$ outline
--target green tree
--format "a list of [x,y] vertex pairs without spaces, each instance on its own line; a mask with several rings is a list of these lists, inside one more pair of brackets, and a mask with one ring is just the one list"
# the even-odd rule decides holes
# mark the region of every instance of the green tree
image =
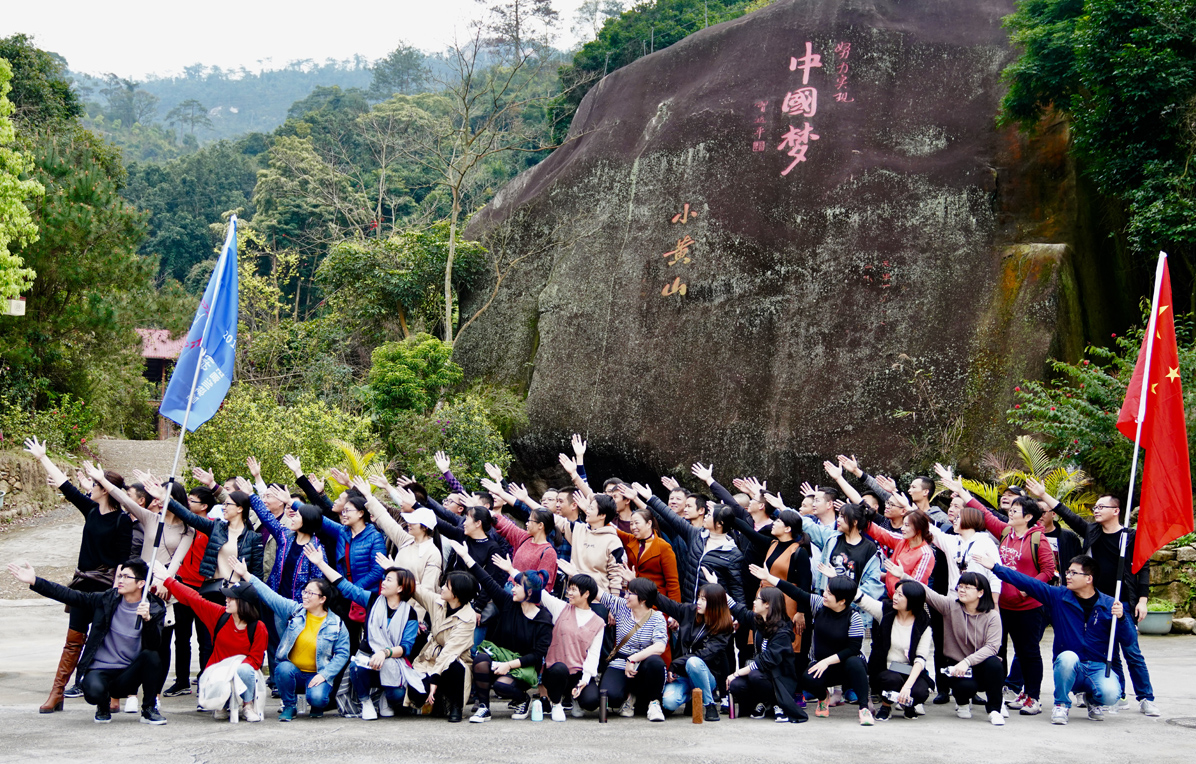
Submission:
[[376,62],[372,68],[373,80],[368,91],[370,97],[376,100],[385,100],[396,94],[412,94],[420,91],[424,86],[429,74],[429,70],[425,63],[426,56],[422,51],[401,41],[398,46],[385,57]]
[[425,485],[433,485],[441,477],[434,461],[434,454],[441,449],[451,456],[454,476],[469,490],[480,489],[480,479],[486,477],[484,465],[488,462],[505,469],[513,460],[500,431],[492,419],[482,398],[466,394],[453,399],[441,408],[426,414],[410,411],[399,411],[386,443],[387,453],[392,456],[391,467],[401,474],[411,476]]
[[7,99],[13,70],[7,60],[0,58],[0,300],[16,298],[33,284],[37,272],[25,266],[23,258],[13,254],[11,248],[30,245],[38,239],[37,227],[24,204],[26,200],[44,197],[44,187],[34,179],[21,180],[21,176],[29,171],[32,165],[21,153],[9,147],[15,140],[15,131],[10,116],[14,110],[13,104]]
[[[317,270],[317,281],[326,296],[328,306],[348,324],[355,327],[370,341],[377,343],[396,336],[408,337],[414,331],[433,330],[441,319],[442,299],[440,290],[449,252],[449,223],[443,220],[428,227],[410,228],[385,240],[354,239],[335,245]],[[457,267],[453,269],[454,292],[474,287],[485,268],[485,249],[477,242],[459,241],[456,249]]]
[[28,35],[17,34],[0,40],[0,58],[8,60],[13,70],[12,91],[9,96],[15,108],[14,117],[18,122],[41,126],[70,122],[83,115],[84,109],[67,76],[65,63],[60,57],[37,48]]
[[159,98],[141,87],[140,83],[108,73],[106,86],[99,91],[107,100],[106,116],[111,119],[120,120],[123,126],[130,127],[135,124],[150,124],[157,112]]
[[1191,286],[1190,305],[1196,305],[1196,180],[1188,169],[1196,147],[1196,0],[1023,0],[1005,23],[1023,54],[1003,72],[1009,88],[1002,104],[1002,122],[1017,122],[1030,130],[1053,108],[1069,116],[1074,149],[1083,170],[1095,183],[1099,191],[1124,205],[1127,221],[1122,232],[1131,249],[1151,263],[1158,249],[1166,249],[1186,270],[1172,275]]
[[178,104],[167,113],[166,118],[167,122],[172,125],[186,125],[190,132],[193,136],[197,127],[204,127],[209,129],[213,127],[212,122],[208,115],[208,108],[196,99],[187,99]]
[[451,346],[427,334],[419,334],[400,342],[388,343],[374,349],[368,380],[369,405],[376,422],[398,411],[403,410],[425,413],[440,401],[446,392],[463,380],[463,369],[451,360],[452,350]]

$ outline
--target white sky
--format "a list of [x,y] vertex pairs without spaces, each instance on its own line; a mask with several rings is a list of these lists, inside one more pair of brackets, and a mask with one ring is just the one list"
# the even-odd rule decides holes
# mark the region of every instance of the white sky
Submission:
[[[149,74],[178,74],[187,65],[199,63],[233,69],[243,66],[252,71],[280,68],[293,60],[349,59],[357,53],[371,60],[383,57],[402,40],[426,51],[438,51],[452,42],[455,31],[468,38],[468,21],[481,15],[485,8],[475,0],[336,0],[327,3],[310,0],[250,0],[225,6],[140,0],[49,0],[38,3],[7,2],[0,16],[0,38],[23,32],[34,37],[38,47],[61,54],[75,71],[96,74],[110,72],[140,80]],[[581,0],[553,0],[561,18],[557,46],[566,48],[574,41],[568,31]]]

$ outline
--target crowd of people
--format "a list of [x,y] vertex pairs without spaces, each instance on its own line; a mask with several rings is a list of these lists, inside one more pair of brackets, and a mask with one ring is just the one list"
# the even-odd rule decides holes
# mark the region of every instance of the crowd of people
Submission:
[[[126,478],[86,462],[70,480],[35,438],[25,443],[54,486],[85,516],[76,573],[68,586],[45,580],[25,560],[8,564],[9,572],[39,594],[69,606],[65,646],[42,714],[63,710],[65,699],[83,697],[103,724],[123,710],[152,725],[166,724],[160,699],[196,694],[197,709],[231,721],[260,722],[276,697],[279,723],[334,713],[367,721],[423,713],[476,724],[493,720],[495,698],[505,700],[512,721],[643,715],[654,723],[682,713],[704,723],[740,716],[796,724],[853,705],[861,725],[923,717],[927,704],[953,704],[956,717],[970,719],[979,704],[991,725],[1043,713],[1041,644],[1047,624],[1053,627],[1051,723],[1066,724],[1075,705],[1093,722],[1128,708],[1159,716],[1135,625],[1145,614],[1150,571],[1118,566],[1123,541],[1132,560],[1135,531],[1122,526],[1119,498],[1101,495],[1085,520],[1033,479],[1005,487],[995,507],[971,495],[948,467],[910,481],[905,490],[845,455],[824,463],[825,485],[802,484],[801,502],[794,508],[755,477],[735,478],[730,491],[700,462],[691,471],[706,489],[692,492],[665,476],[663,499],[647,486],[610,477],[592,487],[584,465],[586,443],[574,435],[571,453],[558,458],[570,481],[535,498],[490,464],[480,492],[467,492],[453,475],[448,455],[435,454],[443,486],[328,470],[322,479],[287,454],[294,485],[265,484],[256,458],[247,460],[247,476],[216,476],[196,467],[192,489],[138,470]],[[192,630],[198,643],[200,672],[191,678]],[[1112,671],[1105,671],[1110,633],[1115,643]]]

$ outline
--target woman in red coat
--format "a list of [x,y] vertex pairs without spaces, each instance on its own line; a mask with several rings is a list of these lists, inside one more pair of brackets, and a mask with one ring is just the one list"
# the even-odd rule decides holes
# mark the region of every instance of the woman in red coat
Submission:
[[632,515],[630,522],[631,533],[619,531],[619,536],[627,552],[626,566],[635,572],[635,576],[652,580],[663,595],[675,601],[681,601],[679,579],[676,558],[671,545],[659,536],[657,523],[649,509],[637,509]]

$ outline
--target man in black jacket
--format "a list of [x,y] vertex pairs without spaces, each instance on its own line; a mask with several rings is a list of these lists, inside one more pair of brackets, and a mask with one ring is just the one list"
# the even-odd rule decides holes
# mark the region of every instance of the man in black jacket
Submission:
[[1094,559],[1096,566],[1095,587],[1100,593],[1115,596],[1122,534],[1126,534],[1125,562],[1122,572],[1120,599],[1126,610],[1126,619],[1132,638],[1121,644],[1120,654],[1114,651],[1114,669],[1124,690],[1126,686],[1120,659],[1123,654],[1142,714],[1154,717],[1159,716],[1145,660],[1138,643],[1137,623],[1146,616],[1150,577],[1148,561],[1137,573],[1132,572],[1130,563],[1134,555],[1135,531],[1121,526],[1121,509],[1119,497],[1107,494],[1100,496],[1093,507],[1093,521],[1086,521],[1061,502],[1048,494],[1042,483],[1030,478],[1025,485],[1029,493],[1052,508],[1057,516],[1075,531],[1082,540],[1083,552]]
[[84,673],[82,684],[86,701],[96,706],[95,723],[111,722],[110,698],[134,695],[139,687],[143,689],[141,722],[153,725],[166,724],[166,719],[156,710],[156,698],[165,679],[158,651],[165,608],[163,601],[154,594],[142,599],[148,570],[146,563],[139,559],[132,559],[117,568],[114,588],[95,593],[76,591],[36,576],[35,570],[25,561],[7,564],[8,571],[21,582],[28,584],[34,592],[72,607],[87,608],[93,613],[89,634],[78,665]]

